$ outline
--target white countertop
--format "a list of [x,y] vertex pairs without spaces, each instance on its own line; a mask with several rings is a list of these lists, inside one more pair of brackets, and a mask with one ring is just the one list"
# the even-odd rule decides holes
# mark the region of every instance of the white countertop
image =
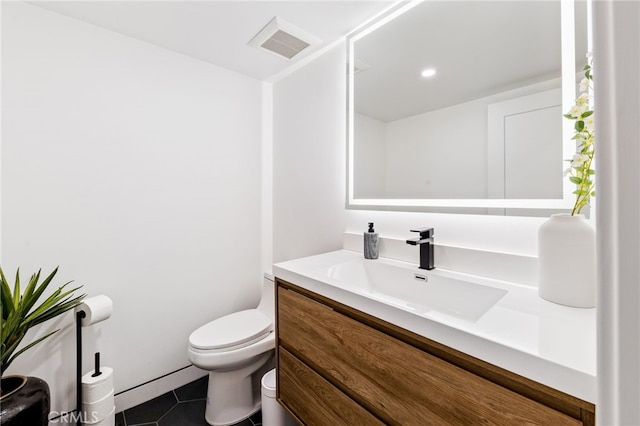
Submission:
[[419,313],[406,308],[366,297],[345,287],[326,273],[327,269],[334,265],[363,258],[362,254],[343,250],[279,263],[273,266],[273,274],[277,277],[433,340],[500,367],[595,404],[597,388],[596,377],[596,310],[566,307],[549,302],[539,297],[536,288],[438,269],[431,271],[424,271],[411,264],[382,258],[371,262],[382,262],[414,268],[416,272],[451,277],[506,290],[507,294],[476,321],[466,320],[435,311]]

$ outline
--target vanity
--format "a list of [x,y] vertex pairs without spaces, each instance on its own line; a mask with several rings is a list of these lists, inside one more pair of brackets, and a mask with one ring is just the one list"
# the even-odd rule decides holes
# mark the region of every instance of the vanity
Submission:
[[[424,271],[416,264],[383,258],[366,261],[360,252],[341,250],[275,264],[277,400],[303,425],[595,425],[596,387],[596,310],[564,307],[539,298],[536,286],[440,269]],[[563,179],[564,161],[576,152],[570,143],[573,126],[561,116],[575,101],[576,74],[584,66],[588,31],[586,2],[411,2],[401,5],[348,37],[347,209],[387,210],[543,217],[572,208],[575,186]],[[523,264],[491,260],[481,271],[512,270]],[[486,255],[469,254],[477,266]],[[391,237],[386,248],[398,250]],[[433,263],[420,260],[427,269]]]
[[595,310],[562,307],[539,299],[535,288],[443,270],[425,271],[412,264],[389,259],[363,260],[361,254],[345,250],[274,264],[276,283],[276,358],[279,402],[303,425],[401,425],[488,424],[595,425]]

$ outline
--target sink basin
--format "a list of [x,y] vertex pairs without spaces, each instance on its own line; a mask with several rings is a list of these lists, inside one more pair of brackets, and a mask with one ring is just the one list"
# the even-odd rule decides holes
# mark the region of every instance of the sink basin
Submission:
[[422,314],[434,311],[475,322],[506,294],[507,290],[487,286],[440,275],[437,271],[425,271],[400,262],[361,259],[333,265],[326,270],[327,277],[347,290]]

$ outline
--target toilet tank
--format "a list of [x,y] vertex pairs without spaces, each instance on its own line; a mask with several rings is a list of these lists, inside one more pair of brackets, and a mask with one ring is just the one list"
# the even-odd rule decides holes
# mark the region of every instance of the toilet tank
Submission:
[[262,312],[274,321],[275,319],[275,296],[274,281],[272,276],[265,274],[263,278],[262,289],[262,294],[261,299],[257,308],[256,309]]

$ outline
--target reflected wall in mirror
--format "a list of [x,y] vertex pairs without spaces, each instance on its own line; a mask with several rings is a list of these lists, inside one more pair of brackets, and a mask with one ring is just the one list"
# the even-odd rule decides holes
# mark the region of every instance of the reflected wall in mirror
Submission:
[[[587,47],[586,3],[580,0],[567,11],[560,1],[453,1],[432,0],[422,2],[395,16],[376,23],[350,38],[350,117],[349,206],[407,206],[564,209],[570,207],[572,187],[563,180],[564,159],[571,157],[575,147],[563,142],[563,130],[568,128],[561,115],[575,96],[575,72],[584,66]],[[563,55],[570,55],[571,65],[563,75]],[[434,75],[421,76],[423,70]]]

